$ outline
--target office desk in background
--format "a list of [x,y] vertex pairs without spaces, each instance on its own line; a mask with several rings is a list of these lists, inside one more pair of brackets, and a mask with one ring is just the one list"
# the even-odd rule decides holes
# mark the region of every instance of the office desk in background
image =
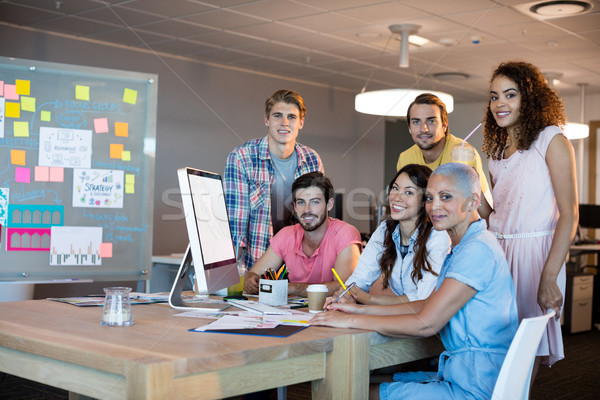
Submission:
[[0,371],[95,398],[109,399],[217,399],[312,380],[313,399],[361,400],[368,397],[369,370],[438,355],[443,349],[438,337],[423,339],[391,339],[369,331],[318,327],[310,327],[286,338],[188,332],[192,328],[207,324],[210,320],[173,316],[180,312],[162,304],[132,306],[135,323],[132,327],[108,327],[100,325],[101,307],[84,308],[47,300],[0,303]]

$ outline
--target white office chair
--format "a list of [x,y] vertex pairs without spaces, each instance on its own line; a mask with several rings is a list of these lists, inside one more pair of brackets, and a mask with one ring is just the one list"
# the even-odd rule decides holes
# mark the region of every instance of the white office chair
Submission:
[[543,316],[523,319],[512,341],[500,371],[492,396],[492,400],[527,400],[529,396],[529,390],[532,371],[535,357],[542,335],[549,320],[555,315],[555,311],[552,310]]

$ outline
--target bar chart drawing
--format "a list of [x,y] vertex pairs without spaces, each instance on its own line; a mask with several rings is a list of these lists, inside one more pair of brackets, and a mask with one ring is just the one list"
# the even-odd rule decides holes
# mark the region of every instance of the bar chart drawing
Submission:
[[101,265],[100,246],[102,239],[102,227],[62,226],[57,227],[52,227],[50,250],[50,265],[58,265],[62,266],[69,265]]

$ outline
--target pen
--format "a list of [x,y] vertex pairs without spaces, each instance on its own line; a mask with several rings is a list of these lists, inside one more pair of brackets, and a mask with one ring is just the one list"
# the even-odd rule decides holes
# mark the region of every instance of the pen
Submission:
[[347,289],[344,283],[341,279],[333,267],[332,269],[331,269],[333,273],[341,285],[345,290]]
[[355,282],[352,282],[331,304],[335,303],[351,289],[355,284]]
[[308,306],[307,302],[306,304],[295,305],[290,307],[290,309],[295,309],[308,307]]

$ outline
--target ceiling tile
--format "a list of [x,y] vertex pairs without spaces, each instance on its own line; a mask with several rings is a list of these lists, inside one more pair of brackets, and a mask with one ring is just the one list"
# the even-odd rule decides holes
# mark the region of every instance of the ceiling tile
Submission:
[[0,5],[0,20],[11,23],[21,25],[29,25],[33,23],[56,17],[58,14],[55,12],[50,12],[45,10],[29,8],[18,5],[1,2]]
[[213,27],[219,29],[234,29],[240,27],[253,25],[262,23],[266,20],[243,15],[242,15],[226,10],[214,10],[202,13],[190,15],[191,16],[181,16],[180,19],[187,20],[204,25],[208,27]]
[[54,18],[50,20],[46,20],[30,24],[35,28],[71,34],[79,36],[86,36],[91,34],[115,29],[115,26],[97,21],[75,17],[68,16],[66,17]]
[[548,20],[547,22],[549,23],[576,33],[584,32],[588,31],[592,27],[600,28],[600,13],[597,12],[574,17]]
[[[25,6],[29,9],[45,10],[51,12],[56,12],[63,15],[77,13],[82,11],[104,7],[103,4],[95,0],[70,0],[52,1],[48,0],[44,1],[36,0],[10,0],[10,3],[17,4]],[[106,3],[112,3],[115,1],[109,2]]]
[[192,36],[212,32],[215,30],[208,29],[189,22],[190,21],[183,21],[175,19],[169,19],[167,20],[162,20],[146,24],[139,25],[138,28],[147,31],[152,31],[158,33],[176,37],[183,37]]
[[388,3],[369,4],[345,9],[337,12],[340,14],[359,19],[368,23],[379,24],[384,25],[400,23],[404,23],[404,21],[417,18],[423,18],[428,16],[428,14],[412,7],[407,7],[404,3],[396,2],[386,2]]
[[116,6],[109,6],[100,8],[90,11],[82,12],[78,14],[81,17],[90,19],[95,21],[99,21],[120,26],[134,26],[164,19],[163,17],[147,13],[141,13],[134,10],[127,9]]
[[359,20],[341,15],[336,13],[324,12],[320,14],[290,19],[286,20],[285,22],[293,26],[301,27],[312,30],[316,32],[329,32],[343,29],[347,29],[357,27],[363,25]]
[[319,13],[319,10],[297,1],[281,0],[264,0],[262,1],[249,3],[235,7],[235,11],[250,15],[256,16],[271,21],[278,21],[290,18],[295,18]]
[[270,38],[276,40],[281,40],[290,37],[299,36],[307,34],[307,30],[293,27],[286,23],[263,23],[245,27],[236,28],[236,32],[264,38]]
[[155,0],[133,0],[124,3],[122,6],[124,8],[133,9],[169,17],[174,17],[197,13],[213,9],[213,7],[193,1]]

